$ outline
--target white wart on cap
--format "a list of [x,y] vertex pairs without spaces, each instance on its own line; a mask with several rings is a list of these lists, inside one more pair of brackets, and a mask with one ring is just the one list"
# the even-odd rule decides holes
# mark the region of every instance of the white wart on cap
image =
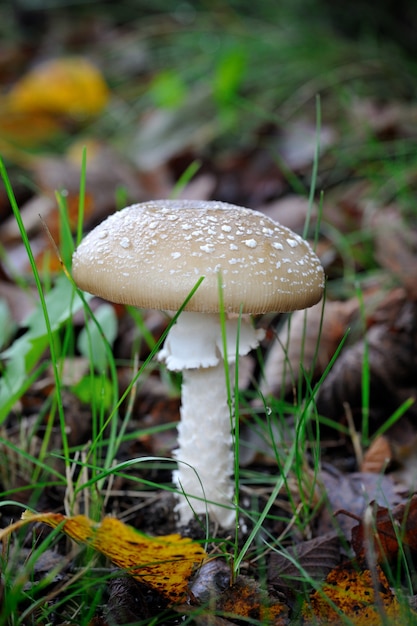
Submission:
[[218,273],[222,275],[224,304],[227,311],[249,313],[258,314],[270,311],[288,311],[310,307],[321,299],[325,277],[319,260],[307,242],[289,229],[278,224],[259,212],[220,202],[209,201],[164,200],[132,205],[110,216],[86,236],[77,249],[73,258],[73,277],[80,288],[111,301],[140,307],[175,311],[180,307],[201,276],[206,277],[186,307],[187,311],[204,312],[218,312]]

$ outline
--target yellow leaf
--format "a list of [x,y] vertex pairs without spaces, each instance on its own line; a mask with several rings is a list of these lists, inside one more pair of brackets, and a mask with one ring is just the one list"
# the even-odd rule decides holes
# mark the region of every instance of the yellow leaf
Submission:
[[85,58],[79,57],[69,57],[44,62],[36,66],[19,80],[9,92],[7,102],[12,112],[28,113],[41,111],[56,115],[75,116],[88,116],[98,114],[107,103],[109,94],[107,86],[99,70]]
[[378,565],[375,574],[379,588],[375,594],[372,575],[369,569],[359,570],[355,564],[349,562],[338,567],[330,572],[320,590],[313,593],[303,611],[304,617],[308,619],[314,618],[314,624],[339,625],[341,622],[341,615],[345,615],[351,624],[358,626],[382,626],[387,621],[394,624],[399,615],[399,605],[397,599],[391,591],[387,579]]
[[183,601],[186,594],[190,577],[194,570],[208,556],[203,548],[188,538],[183,538],[177,534],[155,537],[148,536],[114,518],[108,517],[104,518],[101,523],[96,523],[82,515],[67,517],[61,514],[47,513],[34,515],[29,512],[24,512],[20,521],[0,531],[0,541],[20,527],[30,522],[43,522],[55,528],[62,525],[62,531],[76,541],[87,544],[107,557],[114,563],[124,569],[139,581],[157,591],[173,604]]

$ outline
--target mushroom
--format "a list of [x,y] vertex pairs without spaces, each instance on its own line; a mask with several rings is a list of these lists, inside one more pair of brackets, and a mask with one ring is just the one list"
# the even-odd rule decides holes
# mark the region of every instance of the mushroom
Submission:
[[[159,357],[169,369],[182,372],[181,419],[178,428],[178,449],[173,453],[179,464],[173,479],[178,488],[178,511],[181,522],[186,523],[194,515],[206,512],[223,527],[231,526],[236,515],[234,499],[232,439],[233,435],[233,409],[228,401],[225,366],[233,370],[236,354],[243,355],[258,345],[264,333],[255,329],[245,314],[259,314],[271,311],[284,312],[310,307],[319,301],[323,292],[324,274],[320,262],[308,243],[295,233],[256,211],[216,201],[158,200],[130,206],[110,216],[85,237],[73,255],[73,278],[80,288],[113,302],[177,312],[203,276],[202,281],[171,328]],[[226,315],[235,314],[222,322]]]

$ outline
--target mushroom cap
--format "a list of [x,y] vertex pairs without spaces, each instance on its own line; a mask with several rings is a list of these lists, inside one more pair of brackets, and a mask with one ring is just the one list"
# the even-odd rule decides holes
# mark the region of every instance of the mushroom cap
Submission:
[[175,311],[182,305],[200,277],[205,278],[185,308],[189,311],[214,313],[219,311],[219,273],[221,277],[225,311],[258,314],[270,311],[283,312],[310,307],[321,299],[324,283],[324,273],[319,260],[308,243],[298,235],[259,212],[226,203],[214,201],[161,200],[132,205],[110,216],[89,233],[79,245],[73,256],[73,278],[80,288],[110,301],[139,307]]

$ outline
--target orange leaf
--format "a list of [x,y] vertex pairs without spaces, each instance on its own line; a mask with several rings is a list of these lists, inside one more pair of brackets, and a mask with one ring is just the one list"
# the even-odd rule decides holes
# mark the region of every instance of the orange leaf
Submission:
[[5,108],[0,105],[0,128],[1,142],[0,146],[2,150],[8,146],[32,148],[49,139],[59,132],[60,126],[58,119],[53,117],[41,111],[26,112],[12,111],[7,107]]
[[101,523],[96,523],[82,515],[67,517],[61,514],[47,513],[34,515],[25,511],[20,521],[0,531],[0,541],[13,531],[30,522],[43,522],[55,528],[62,524],[62,530],[70,537],[78,542],[85,543],[109,558],[112,562],[126,570],[134,577],[142,583],[157,591],[169,601],[175,603],[182,601],[187,591],[189,580],[196,565],[200,564],[207,556],[203,548],[188,538],[183,538],[177,534],[155,537],[148,536],[114,518],[108,517],[104,518]]
[[357,570],[357,565],[349,562],[331,571],[321,589],[313,593],[310,597],[309,603],[303,609],[304,618],[310,619],[315,618],[317,624],[338,625],[343,621],[340,616],[346,616],[351,624],[355,626],[379,626],[386,623],[396,623],[399,613],[399,606],[396,598],[390,590],[388,581],[378,565],[375,572],[378,586],[378,590],[375,594],[371,571],[367,569],[361,571]]
[[231,616],[247,618],[249,620],[257,620],[264,625],[271,624],[275,626],[285,626],[288,622],[288,605],[278,601],[270,602],[263,596],[257,583],[248,578],[241,576],[217,598],[216,609]]

